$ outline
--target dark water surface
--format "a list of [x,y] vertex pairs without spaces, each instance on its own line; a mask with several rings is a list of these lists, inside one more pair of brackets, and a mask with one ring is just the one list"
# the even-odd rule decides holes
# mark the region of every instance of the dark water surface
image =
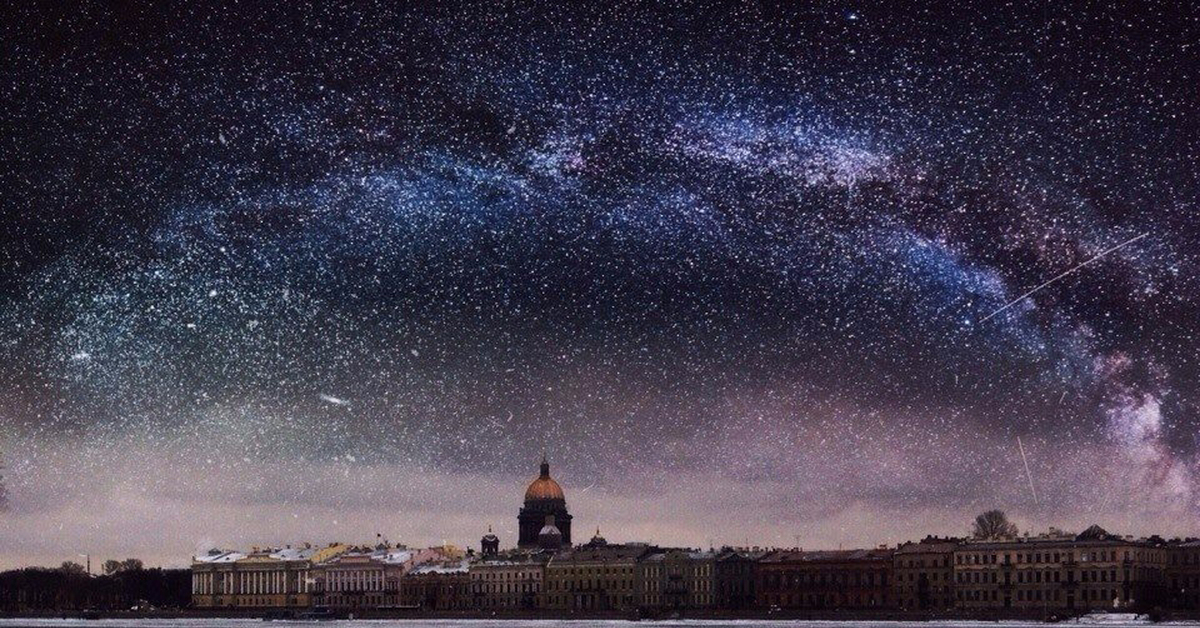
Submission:
[[[474,628],[571,628],[652,626],[656,628],[968,628],[1025,628],[1049,625],[1031,621],[931,621],[927,622],[895,621],[725,620],[677,620],[633,622],[622,620],[511,620],[419,619],[383,620],[297,621],[266,622],[256,619],[240,619],[198,618],[194,619],[116,619],[94,620],[72,619],[0,619],[0,628],[266,628],[289,628],[293,626],[320,626],[330,628],[449,628],[455,626]],[[1097,619],[1086,618],[1076,622],[1065,622],[1055,625],[1067,627],[1112,628],[1145,627],[1153,624],[1130,616],[1113,616]],[[1163,625],[1200,627],[1200,622],[1171,622]]]

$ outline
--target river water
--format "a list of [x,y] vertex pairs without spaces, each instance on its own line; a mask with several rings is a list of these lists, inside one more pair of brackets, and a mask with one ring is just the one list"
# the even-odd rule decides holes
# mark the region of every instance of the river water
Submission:
[[[730,620],[674,620],[634,622],[621,620],[491,620],[427,619],[310,621],[265,622],[257,619],[206,619],[116,619],[94,620],[70,619],[0,619],[0,628],[290,628],[294,626],[319,626],[323,628],[449,628],[461,626],[465,628],[630,628],[637,626],[660,628],[1028,628],[1049,626],[1038,622],[1008,621],[930,621],[926,622],[898,621]],[[1065,628],[1145,628],[1152,624],[1130,616],[1110,616],[1098,621],[1083,620],[1056,624]],[[1200,622],[1171,622],[1164,625],[1200,628]]]

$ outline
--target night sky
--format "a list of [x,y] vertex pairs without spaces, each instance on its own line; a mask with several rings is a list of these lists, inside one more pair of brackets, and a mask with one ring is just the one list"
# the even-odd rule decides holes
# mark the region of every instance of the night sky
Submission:
[[1200,534],[1200,206],[1200,18],[1157,3],[1127,13],[965,1],[890,12],[865,4],[730,5],[438,6],[287,4],[225,11],[119,4],[61,9],[24,2],[0,27],[4,70],[0,77],[0,458],[9,499],[0,530],[0,566],[58,563],[84,553],[176,565],[213,546],[373,540],[474,545],[490,523],[511,547],[522,493],[545,450],[584,540],[597,525],[609,540],[853,547],[965,532],[976,511],[1002,507],[1024,529],[1103,527],[1122,533]]

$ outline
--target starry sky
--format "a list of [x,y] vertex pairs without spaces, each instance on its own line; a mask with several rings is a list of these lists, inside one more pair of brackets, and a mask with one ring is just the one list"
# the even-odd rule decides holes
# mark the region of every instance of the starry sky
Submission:
[[85,553],[180,566],[207,548],[340,540],[475,544],[489,524],[512,546],[522,491],[545,450],[584,539],[598,525],[609,541],[850,547],[966,532],[976,511],[1002,507],[1024,529],[1103,527],[1127,534],[1193,535],[1200,506],[1200,227],[1199,210],[1200,18],[1164,4],[1107,10],[970,1],[885,9],[873,3],[521,5],[287,3],[234,10],[118,3],[61,9],[25,3],[4,23],[0,163],[0,452],[8,498],[0,528],[0,566],[59,563]]

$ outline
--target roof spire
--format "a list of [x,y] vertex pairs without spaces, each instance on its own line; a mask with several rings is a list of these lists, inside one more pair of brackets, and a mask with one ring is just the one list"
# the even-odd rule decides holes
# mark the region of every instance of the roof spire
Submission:
[[544,450],[540,466],[540,476],[543,478],[549,478],[549,464]]

